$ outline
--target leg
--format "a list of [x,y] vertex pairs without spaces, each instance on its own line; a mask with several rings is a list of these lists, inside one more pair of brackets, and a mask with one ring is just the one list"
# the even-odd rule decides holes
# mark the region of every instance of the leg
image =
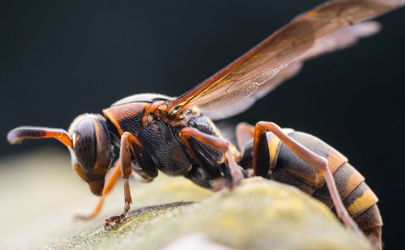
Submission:
[[299,143],[286,135],[279,126],[274,123],[270,122],[264,122],[262,121],[257,123],[255,127],[254,140],[254,149],[253,162],[255,173],[259,171],[257,167],[259,155],[256,153],[259,148],[260,140],[266,132],[268,130],[275,134],[285,145],[304,161],[311,165],[324,176],[325,180],[336,210],[338,217],[343,221],[347,228],[359,235],[363,235],[361,231],[353,220],[348,213],[340,197],[332,174],[328,166],[328,162],[325,158],[318,155],[309,150]]
[[254,126],[244,122],[242,122],[238,124],[236,128],[236,138],[239,150],[242,152],[244,151],[245,144],[246,142],[254,137]]
[[142,147],[142,145],[137,138],[128,132],[124,132],[121,137],[120,152],[120,159],[119,159],[121,166],[122,174],[124,181],[124,194],[125,204],[123,212],[118,216],[114,216],[106,220],[104,224],[105,227],[111,227],[120,222],[126,217],[130,209],[130,205],[132,201],[129,183],[129,178],[131,174],[132,169],[131,168],[131,145],[136,144]]
[[121,166],[118,162],[113,169],[110,175],[109,175],[105,185],[103,189],[102,195],[98,201],[96,206],[90,214],[86,215],[79,215],[75,216],[76,219],[83,220],[88,220],[96,217],[100,212],[103,206],[104,202],[105,199],[112,190],[115,185],[121,174]]
[[371,242],[374,247],[378,250],[381,250],[383,246],[382,245],[381,239],[382,235],[382,230],[381,226],[378,226],[376,227],[366,231],[365,232],[366,235]]
[[196,184],[205,188],[209,189],[213,188],[212,187],[211,183],[213,178],[202,168],[200,166],[194,165],[193,165],[191,170],[184,176],[189,179]]
[[[191,136],[197,140],[207,145],[211,146],[224,153],[225,157],[226,165],[229,169],[230,175],[231,173],[232,182],[230,186],[232,188],[238,185],[244,177],[240,167],[238,165],[231,151],[229,142],[217,137],[200,132],[197,128],[187,127],[180,130],[180,137],[185,144],[189,147],[188,138]],[[219,185],[214,185],[214,190],[221,189],[227,186],[227,184],[223,182],[217,184]]]

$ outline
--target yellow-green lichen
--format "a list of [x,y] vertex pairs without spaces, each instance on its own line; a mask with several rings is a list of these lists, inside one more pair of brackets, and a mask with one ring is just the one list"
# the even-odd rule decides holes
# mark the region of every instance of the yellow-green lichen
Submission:
[[[91,196],[87,186],[83,183],[71,172],[67,156],[54,152],[8,160],[0,162],[0,185],[2,205],[0,209],[1,219],[6,228],[0,229],[0,249],[26,248],[57,249],[161,249],[182,239],[193,239],[188,241],[203,248],[211,243],[232,249],[370,249],[368,242],[362,238],[358,238],[347,231],[326,206],[293,187],[259,178],[246,179],[242,185],[233,191],[226,190],[216,193],[200,188],[184,178],[174,178],[161,175],[151,184],[131,183],[134,202],[129,218],[122,224],[111,230],[104,230],[103,221],[107,217],[119,214],[123,207],[123,197],[121,183],[117,186],[107,201],[101,215],[93,221],[85,222],[72,221],[73,214],[82,211],[90,211],[98,198]],[[185,249],[191,246],[181,245]]]

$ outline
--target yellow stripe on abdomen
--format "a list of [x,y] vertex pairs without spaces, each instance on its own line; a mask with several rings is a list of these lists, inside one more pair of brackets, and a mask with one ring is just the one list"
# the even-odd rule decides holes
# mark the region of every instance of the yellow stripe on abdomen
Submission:
[[377,197],[371,189],[363,182],[343,201],[349,213],[352,217],[355,217],[359,215],[371,207],[378,202],[378,198]]

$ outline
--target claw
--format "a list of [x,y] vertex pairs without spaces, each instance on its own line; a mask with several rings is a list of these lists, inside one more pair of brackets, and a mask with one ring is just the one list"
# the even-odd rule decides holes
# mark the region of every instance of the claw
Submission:
[[84,215],[78,214],[74,216],[74,220],[81,221],[86,221],[91,219],[95,217],[91,215]]
[[225,178],[220,178],[213,180],[210,181],[211,187],[212,190],[216,192],[221,190],[223,189],[227,189],[232,190],[239,186],[244,178],[243,175],[239,176],[237,175],[230,180]]
[[215,192],[219,191],[225,188],[230,189],[231,189],[231,183],[225,179],[223,178],[217,178],[219,179],[212,180],[210,181],[211,189]]
[[119,216],[114,216],[109,218],[105,220],[104,224],[104,228],[107,230],[114,228],[117,224],[119,224],[123,221],[124,217],[121,215]]
[[243,179],[245,178],[242,172],[240,171],[234,171],[237,173],[233,173],[232,178],[232,186],[231,188],[233,189],[240,185]]

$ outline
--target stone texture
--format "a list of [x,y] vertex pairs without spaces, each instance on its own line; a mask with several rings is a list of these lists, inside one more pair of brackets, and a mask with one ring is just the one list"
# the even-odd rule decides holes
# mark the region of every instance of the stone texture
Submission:
[[214,194],[193,184],[184,178],[167,177],[162,174],[151,184],[131,183],[134,201],[134,205],[129,218],[125,223],[111,230],[105,230],[102,226],[103,219],[120,213],[123,205],[122,187],[119,185],[108,200],[101,216],[95,220],[88,222],[76,222],[72,220],[74,214],[81,211],[90,211],[96,200],[69,168],[68,155],[53,151],[25,156],[14,159],[7,159],[0,162],[0,198],[2,202],[1,211],[0,248],[83,249],[254,249],[371,249],[366,239],[359,239],[347,231],[324,205],[292,187],[258,178],[253,178],[245,181],[242,186],[232,191],[222,191]]

